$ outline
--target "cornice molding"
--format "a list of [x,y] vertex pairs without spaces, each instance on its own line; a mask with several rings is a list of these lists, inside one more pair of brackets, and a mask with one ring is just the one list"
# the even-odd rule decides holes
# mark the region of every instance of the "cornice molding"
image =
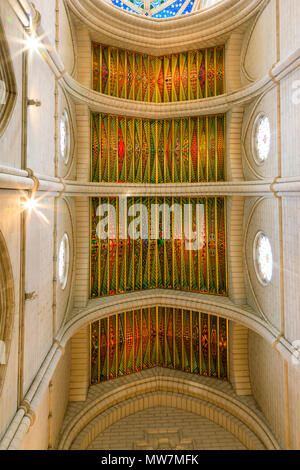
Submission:
[[[262,195],[271,197],[275,196],[270,189],[275,180],[270,180],[260,181],[220,182],[198,183],[177,183],[155,184],[111,183],[90,183],[67,181],[65,182],[66,192],[67,196],[110,197],[124,196],[131,197],[137,197],[141,196],[150,197],[154,196],[165,197],[195,196],[193,197],[206,196],[260,196]],[[295,190],[296,183],[291,185],[291,190]]]
[[64,192],[65,188],[64,182],[59,178],[37,174],[30,169],[22,170],[8,167],[0,166],[0,189],[8,190],[49,192],[49,196],[55,197]]
[[195,116],[225,113],[235,106],[243,106],[260,96],[270,91],[290,74],[300,67],[300,48],[287,57],[274,65],[267,75],[252,83],[244,87],[233,92],[214,97],[196,100],[168,103],[149,103],[124,99],[106,95],[92,90],[81,84],[73,78],[66,72],[62,73],[60,77],[60,83],[73,98],[77,103],[87,105],[91,111],[119,115],[157,119]]
[[226,41],[230,33],[247,22],[266,5],[269,0],[225,0],[207,9],[187,15],[162,20],[144,17],[126,12],[103,0],[66,0],[67,5],[81,24],[87,27],[92,38],[108,44],[125,47],[139,52],[157,55],[168,53],[172,50],[178,52],[203,46],[207,44],[214,45],[220,41]]
[[177,183],[155,184],[111,183],[99,183],[65,180],[61,178],[57,178],[44,175],[36,174],[31,169],[23,170],[8,167],[0,166],[0,190],[30,191],[39,192],[47,192],[49,197],[67,196],[76,197],[115,197],[127,195],[129,197],[147,196],[151,197],[159,194],[160,197],[183,196],[237,196],[254,197],[258,196],[271,197],[299,197],[300,189],[300,176],[270,179],[247,181],[214,182],[204,183]]
[[159,119],[208,115],[228,112],[232,107],[245,105],[260,96],[270,91],[290,74],[300,67],[300,47],[289,56],[275,65],[269,72],[269,74],[254,82],[236,91],[215,97],[190,101],[186,101],[170,103],[147,103],[119,98],[110,96],[96,92],[79,83],[66,72],[61,75],[60,82],[62,86],[73,98],[77,103],[87,105],[91,111],[119,115],[124,115],[130,117],[137,117],[153,119]]
[[266,76],[256,82],[236,91],[215,97],[196,100],[176,102],[172,103],[148,103],[109,96],[92,90],[78,82],[67,73],[65,73],[61,76],[60,83],[78,104],[84,104],[88,106],[91,111],[119,115],[124,115],[130,117],[139,117],[153,119],[160,119],[206,115],[225,113],[234,106],[242,105],[254,99],[262,93],[270,90],[276,85],[270,76]]

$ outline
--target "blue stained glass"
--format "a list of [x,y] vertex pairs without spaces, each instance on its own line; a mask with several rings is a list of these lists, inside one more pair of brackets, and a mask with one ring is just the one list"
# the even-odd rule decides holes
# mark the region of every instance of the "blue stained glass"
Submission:
[[194,3],[194,0],[192,0],[187,6],[181,14],[183,15],[186,14],[191,13]]
[[[119,0],[111,0],[114,5],[118,7],[124,9],[122,10],[128,11],[132,13],[139,14],[134,10],[132,9],[121,1]],[[142,2],[138,2],[136,3],[141,3],[142,5]]]
[[[181,1],[177,1],[159,12],[151,16],[154,18],[163,18],[172,17],[176,15],[182,7],[184,3],[184,1],[182,0]],[[190,3],[191,5],[190,10],[190,12],[194,3],[194,0],[191,0]]]
[[157,1],[152,1],[150,5],[150,8],[154,8],[152,9],[159,7],[163,2],[160,0],[155,0]]
[[[167,0],[153,0],[149,2],[147,8],[151,7],[149,12],[149,10],[145,11],[145,0],[127,0],[127,3],[121,0],[111,0],[114,5],[126,11],[148,17],[156,18],[158,19],[171,18],[177,16],[188,14],[193,12],[207,7],[219,2],[221,0],[207,0],[201,3],[201,8],[199,2],[195,5],[195,0],[190,0],[185,7],[185,0],[173,0],[173,2],[160,10],[161,11],[155,11],[160,7],[162,7],[164,3],[167,3]],[[138,10],[133,10],[128,4],[130,3],[135,6]]]

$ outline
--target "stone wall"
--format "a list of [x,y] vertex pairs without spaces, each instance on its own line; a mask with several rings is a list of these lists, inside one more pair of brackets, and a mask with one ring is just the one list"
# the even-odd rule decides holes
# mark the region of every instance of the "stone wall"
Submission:
[[107,429],[96,437],[88,447],[89,450],[130,450],[134,449],[139,450],[174,449],[179,450],[245,450],[245,446],[234,436],[223,428],[205,418],[197,416],[190,412],[166,407],[154,407],[137,413],[121,420]]

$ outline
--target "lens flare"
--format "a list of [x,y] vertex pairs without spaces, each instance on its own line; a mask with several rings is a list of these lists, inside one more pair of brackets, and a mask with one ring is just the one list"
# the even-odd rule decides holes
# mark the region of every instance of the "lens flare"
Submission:
[[46,208],[46,206],[42,204],[40,204],[40,200],[44,198],[42,197],[38,199],[34,198],[34,196],[28,197],[29,196],[24,196],[24,197],[21,204],[21,212],[25,211],[30,215],[33,213],[37,215],[38,217],[48,224],[50,223],[46,216],[39,209],[44,208],[42,207]]
[[40,40],[33,32],[32,34],[28,35],[25,41],[25,45],[27,50],[32,51],[38,51],[41,45]]
[[23,210],[27,210],[31,212],[33,210],[37,209],[38,205],[38,203],[36,199],[32,198],[26,198],[22,205],[23,209]]

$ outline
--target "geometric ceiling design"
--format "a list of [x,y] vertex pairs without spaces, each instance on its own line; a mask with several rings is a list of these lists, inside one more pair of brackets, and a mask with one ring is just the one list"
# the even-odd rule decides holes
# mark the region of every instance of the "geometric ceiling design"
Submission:
[[94,298],[150,289],[168,289],[209,294],[227,296],[227,271],[225,201],[225,197],[204,197],[198,198],[172,197],[129,197],[124,200],[114,197],[92,197],[91,201],[90,264],[90,297]]
[[94,322],[90,327],[90,383],[95,384],[129,374],[158,366],[180,370],[185,372],[228,380],[228,320],[212,315],[181,309],[161,307],[154,307],[122,313]]
[[157,57],[125,50],[113,47],[92,43],[92,84],[93,90],[110,96],[139,101],[155,103],[185,101],[206,98],[221,95],[225,92],[224,69],[224,63],[225,55],[224,46],[220,46]]
[[91,178],[93,182],[142,183],[194,183],[225,180],[225,126],[224,115],[158,120],[114,116],[96,113],[92,113],[91,117],[92,137],[92,146],[91,153],[92,157]]

